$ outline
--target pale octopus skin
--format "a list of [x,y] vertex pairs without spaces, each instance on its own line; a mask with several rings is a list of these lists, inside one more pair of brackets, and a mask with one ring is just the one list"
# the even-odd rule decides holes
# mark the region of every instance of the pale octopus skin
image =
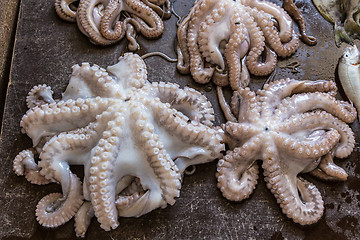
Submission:
[[[229,84],[234,91],[248,85],[250,80],[249,73],[259,76],[264,76],[269,74],[276,68],[277,56],[288,57],[298,49],[299,39],[292,27],[292,19],[283,9],[275,4],[266,1],[250,0],[197,0],[188,15],[184,17],[178,28],[177,35],[178,45],[177,49],[178,59],[177,68],[181,74],[191,74],[196,82],[204,84],[212,80],[217,86],[225,86]],[[264,60],[260,60],[262,56]]]
[[[169,0],[79,0],[55,0],[55,9],[60,18],[72,22],[77,22],[78,26],[82,33],[88,37],[93,44],[100,45],[108,45],[116,43],[126,36],[129,41],[128,47],[130,51],[134,51],[138,49],[138,45],[135,38],[138,31],[144,36],[151,39],[160,37],[164,30],[162,18],[168,18],[171,16]],[[122,15],[124,20],[119,20]],[[164,6],[164,10],[159,6]]]
[[[40,200],[36,208],[37,221],[44,227],[56,227],[66,222],[75,215],[75,229],[77,236],[83,237],[94,214],[102,227],[106,231],[119,227],[118,216],[138,217],[160,207],[164,208],[168,204],[173,205],[180,193],[181,183],[184,171],[188,166],[208,162],[221,157],[225,146],[221,139],[224,133],[222,129],[213,127],[214,112],[210,103],[203,95],[191,88],[180,89],[178,85],[170,83],[148,82],[145,62],[137,55],[128,53],[119,59],[118,63],[105,69],[86,63],[74,66],[69,84],[61,99],[55,101],[50,96],[51,90],[43,85],[35,87],[28,96],[28,105],[33,106],[24,116],[21,121],[22,130],[30,137],[36,150],[24,150],[14,160],[13,168],[17,175],[25,175],[30,182],[37,184],[45,184],[53,181],[62,185],[62,193],[53,193]],[[68,165],[84,165],[84,178],[82,182],[70,169]],[[39,154],[40,161],[36,164],[33,151]],[[46,98],[37,97],[42,89]]]
[[353,122],[357,116],[355,108],[349,103],[335,99],[337,89],[334,82],[321,80],[315,81],[299,81],[291,79],[286,79],[267,84],[255,94],[246,87],[234,92],[231,105],[232,112],[236,117],[236,121],[230,121],[222,125],[225,135],[224,139],[229,145],[230,149],[222,159],[218,162],[216,175],[219,188],[225,198],[234,201],[240,201],[249,197],[257,184],[258,174],[258,168],[256,160],[262,160],[262,166],[267,186],[271,191],[285,214],[295,222],[302,225],[313,224],[321,218],[324,210],[324,204],[320,193],[315,186],[298,175],[309,172],[320,178],[327,180],[347,180],[346,171],[333,163],[333,156],[340,158],[345,158],[350,155],[354,147],[354,133],[347,124]]

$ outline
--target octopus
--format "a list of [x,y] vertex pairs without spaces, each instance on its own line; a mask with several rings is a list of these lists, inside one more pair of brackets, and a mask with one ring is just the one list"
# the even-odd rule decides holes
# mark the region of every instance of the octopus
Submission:
[[250,0],[233,1],[229,0],[197,0],[188,15],[184,17],[179,25],[177,33],[178,44],[177,48],[178,60],[177,68],[181,74],[191,74],[195,81],[202,84],[208,83],[211,79],[218,86],[230,86],[235,91],[248,85],[250,80],[250,73],[257,76],[265,76],[274,71],[277,61],[277,56],[284,57],[289,57],[297,50],[299,43],[299,38],[292,26],[292,20],[285,10],[275,4],[266,1]]
[[164,30],[162,18],[169,18],[171,15],[169,0],[79,0],[55,0],[55,9],[59,17],[67,21],[76,22],[81,32],[90,39],[91,42],[97,45],[107,45],[114,44],[122,39],[126,36],[129,42],[128,47],[130,51],[134,51],[138,49],[138,44],[135,38],[137,32],[141,33],[144,37],[151,39],[157,38],[161,36]]
[[242,88],[234,92],[229,109],[236,119],[221,125],[225,133],[224,141],[229,143],[229,149],[223,158],[218,161],[216,177],[218,181],[217,185],[225,198],[232,201],[240,201],[249,197],[256,186],[259,172],[256,160],[262,160],[266,185],[272,192],[285,215],[301,225],[313,224],[321,218],[324,210],[324,203],[317,187],[298,174],[308,173],[325,180],[336,180],[345,181],[348,177],[344,169],[334,163],[334,158],[345,158],[351,154],[355,142],[353,130],[346,124],[353,122],[357,116],[356,110],[350,103],[335,99],[337,89],[335,83],[331,81],[320,80],[316,81],[300,81],[292,79],[283,79],[266,85],[256,93],[247,88]]
[[[102,229],[107,231],[119,227],[118,217],[139,217],[159,207],[164,208],[168,205],[173,205],[179,196],[184,172],[190,166],[208,162],[222,157],[222,151],[226,149],[223,140],[223,129],[213,126],[214,112],[210,102],[196,90],[186,87],[182,89],[177,84],[160,82],[149,83],[145,64],[139,56],[131,53],[126,53],[115,65],[109,66],[105,69],[88,63],[73,66],[70,81],[61,99],[53,99],[51,89],[45,85],[35,86],[27,98],[28,106],[32,107],[23,117],[20,124],[23,132],[32,139],[33,147],[20,152],[14,159],[13,168],[17,175],[24,175],[32,183],[41,185],[53,182],[61,185],[62,193],[52,193],[42,198],[36,206],[36,218],[42,226],[52,228],[62,225],[75,216],[75,231],[77,236],[84,237],[91,219],[95,215]],[[71,169],[72,165],[83,166],[83,177],[75,174]]]

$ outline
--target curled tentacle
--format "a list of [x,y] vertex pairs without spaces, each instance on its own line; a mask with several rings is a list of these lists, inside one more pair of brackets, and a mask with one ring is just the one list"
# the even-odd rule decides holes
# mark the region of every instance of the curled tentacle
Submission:
[[132,16],[133,19],[138,22],[138,25],[139,29],[136,29],[141,32],[141,34],[148,38],[157,38],[163,33],[164,27],[163,23],[160,17],[149,7],[141,1],[140,0],[136,1],[125,0],[125,3],[131,8]]
[[75,4],[73,4],[79,0],[55,0],[55,10],[59,17],[66,21],[75,22],[76,20],[76,14],[77,8]]
[[100,31],[103,37],[104,37],[110,40],[117,40],[122,39],[125,33],[123,24],[119,21],[119,16],[121,12],[122,8],[122,6],[121,1],[115,0],[111,0],[108,5],[107,5],[103,15],[100,22]]
[[35,162],[33,153],[29,150],[23,150],[16,156],[13,162],[13,169],[15,173],[19,176],[25,175],[26,179],[33,184],[42,185],[50,183],[50,181],[40,174],[40,169],[36,163]]
[[65,223],[71,219],[76,213],[80,207],[83,201],[81,182],[73,173],[69,173],[69,186],[63,194],[57,193],[53,193],[46,196],[40,200],[36,208],[36,214],[38,222],[43,226],[52,228],[57,227]]
[[298,36],[294,30],[291,31],[292,35],[291,40],[286,42],[282,41],[279,35],[274,26],[274,24],[271,20],[269,16],[263,13],[256,11],[252,14],[254,17],[256,22],[259,23],[259,26],[264,33],[265,38],[270,47],[280,56],[283,57],[287,57],[293,54],[297,50],[299,42],[298,41]]
[[291,40],[292,32],[292,20],[290,16],[282,8],[275,4],[267,1],[251,0],[241,0],[242,4],[246,5],[247,6],[253,7],[270,15],[275,18],[275,19],[279,25],[279,34],[278,34],[281,41],[281,42],[285,43],[290,41]]
[[225,157],[218,162],[217,167],[217,171],[216,176],[218,181],[217,186],[221,191],[224,197],[230,200],[235,201],[240,201],[244,199],[248,198],[253,191],[257,183],[258,173],[258,167],[256,163],[255,163],[257,151],[256,150],[256,145],[261,143],[258,138],[255,138],[244,144],[242,147],[236,148],[232,151],[227,153]]
[[348,175],[344,169],[336,165],[333,160],[333,156],[330,154],[328,154],[323,157],[322,158],[320,162],[319,167],[325,174],[332,178],[337,179],[335,180],[346,181],[348,176]]
[[53,98],[53,92],[50,87],[45,84],[41,85],[38,85],[32,88],[28,94],[28,95],[26,98],[27,107],[30,109],[30,108],[34,108],[35,106],[39,106],[38,107],[47,103],[54,103],[55,101]]
[[101,6],[106,8],[108,4],[108,0],[98,0],[94,1],[88,0],[83,0],[79,2],[78,10],[76,15],[77,23],[79,28],[83,33],[85,35],[95,44],[100,45],[110,45],[115,43],[122,39],[118,38],[114,40],[110,40],[106,38],[101,34],[100,27],[102,15],[99,11],[98,7]]
[[[318,112],[313,112],[301,114],[293,117],[286,121],[281,130],[290,134],[299,131],[308,131],[307,135],[312,139],[316,139],[318,136],[311,136],[312,133],[317,131],[324,130],[334,130],[338,133],[340,138],[338,143],[334,149],[334,153],[336,157],[343,158],[347,157],[352,151],[355,145],[355,139],[354,134],[350,127],[347,124],[328,113],[320,111],[316,111]],[[314,145],[314,148],[319,150],[324,147],[321,143],[318,145]],[[319,152],[327,153],[332,147],[327,150],[322,150]],[[318,128],[320,124],[322,127]],[[331,143],[332,141],[335,139],[331,139]]]

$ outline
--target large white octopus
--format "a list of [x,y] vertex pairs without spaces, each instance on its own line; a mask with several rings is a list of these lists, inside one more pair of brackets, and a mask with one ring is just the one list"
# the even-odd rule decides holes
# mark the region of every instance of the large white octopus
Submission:
[[259,90],[256,94],[247,88],[242,88],[235,92],[232,99],[231,110],[236,117],[234,121],[229,121],[221,127],[225,132],[224,140],[229,143],[230,149],[223,158],[218,162],[217,173],[218,186],[225,198],[235,201],[240,201],[249,197],[256,185],[258,176],[258,168],[256,160],[261,159],[267,186],[275,196],[284,214],[301,225],[316,223],[321,217],[324,209],[322,196],[315,186],[298,175],[302,173],[311,172],[316,176],[326,180],[347,180],[347,173],[333,162],[333,156],[340,158],[346,158],[352,151],[355,143],[354,134],[347,124],[353,122],[357,117],[355,108],[347,102],[336,100],[336,84],[331,81],[299,81],[287,79],[264,85],[264,90]]
[[[203,95],[191,88],[180,89],[178,85],[170,83],[151,83],[146,80],[147,75],[145,63],[139,56],[127,53],[118,63],[105,69],[87,63],[73,66],[73,72],[68,86],[61,100],[52,100],[52,90],[44,85],[37,86],[32,90],[27,99],[30,108],[21,121],[22,130],[32,139],[35,150],[24,150],[17,155],[12,166],[17,175],[24,175],[31,183],[42,184],[53,182],[61,183],[62,193],[52,193],[41,199],[36,208],[37,222],[46,227],[56,227],[66,222],[75,215],[75,229],[77,236],[84,236],[91,218],[94,214],[104,230],[114,229],[118,227],[118,216],[138,217],[160,207],[164,208],[168,204],[173,205],[180,192],[183,171],[189,166],[207,162],[222,157],[221,153],[225,148],[222,138],[223,132],[221,128],[212,128],[213,110],[210,103]],[[84,177],[83,182],[70,170],[70,165],[84,165]],[[40,161],[36,164],[33,152],[38,153]]]
[[298,48],[298,36],[292,28],[292,18],[280,7],[267,1],[251,0],[197,0],[187,16],[180,23],[177,33],[178,45],[177,49],[178,57],[178,70],[184,74],[190,73],[197,83],[207,83],[212,79],[217,86],[225,86],[229,84],[234,91],[249,84],[249,72],[258,76],[265,76],[272,72],[276,66],[277,56],[287,57],[293,54]]
[[[88,37],[92,43],[100,45],[108,45],[113,44],[121,40],[125,35],[130,42],[128,46],[129,50],[133,51],[137,50],[138,45],[135,39],[136,31],[148,38],[157,38],[164,32],[164,26],[162,21],[162,17],[167,18],[171,16],[169,0],[79,0],[55,0],[55,8],[58,15],[64,20],[73,22],[77,21],[78,26],[82,33]],[[158,6],[164,6],[164,10]]]

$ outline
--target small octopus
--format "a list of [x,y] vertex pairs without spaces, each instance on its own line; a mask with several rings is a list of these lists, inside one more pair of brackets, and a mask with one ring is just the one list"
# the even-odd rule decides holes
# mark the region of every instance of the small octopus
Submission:
[[[213,127],[214,111],[209,100],[192,88],[181,89],[177,84],[157,82],[148,83],[145,62],[137,55],[126,53],[116,64],[105,69],[88,63],[74,66],[70,81],[61,99],[53,100],[51,89],[44,85],[37,86],[32,90],[27,98],[29,109],[20,122],[23,131],[32,139],[34,148],[21,151],[14,160],[13,169],[17,175],[25,175],[30,182],[36,184],[43,184],[54,182],[61,184],[62,193],[51,193],[40,200],[36,208],[37,221],[44,227],[56,227],[63,224],[75,215],[75,229],[77,236],[84,237],[91,218],[95,215],[102,228],[107,231],[119,227],[118,216],[138,217],[160,207],[165,208],[168,204],[173,205],[180,193],[181,183],[185,169],[193,165],[208,162],[222,157],[222,152],[225,148],[222,129]],[[81,165],[85,168],[83,181],[70,169],[70,165]],[[39,155],[40,161],[36,163],[34,153]]]
[[299,43],[299,38],[292,26],[292,20],[285,10],[275,4],[266,1],[252,0],[241,0],[237,1],[227,0],[197,0],[188,15],[184,17],[179,25],[177,33],[178,44],[177,48],[178,60],[177,68],[181,74],[191,74],[194,80],[199,83],[204,84],[212,80],[218,86],[230,85],[233,90],[248,86],[250,79],[249,72],[257,76],[265,76],[274,71],[277,61],[277,56],[284,57],[290,56],[297,50]]
[[298,175],[309,172],[322,179],[329,180],[340,180],[345,181],[347,177],[346,171],[334,163],[333,157],[344,158],[350,155],[353,150],[355,141],[353,132],[347,124],[352,122],[357,118],[356,110],[350,103],[335,99],[337,89],[334,82],[321,80],[315,81],[299,81],[291,79],[287,79],[265,84],[263,89],[256,93],[245,87],[234,92],[230,106],[232,114],[236,116],[235,120],[222,125],[225,135],[224,139],[229,145],[230,149],[222,159],[218,162],[216,175],[219,188],[225,198],[234,201],[240,201],[249,197],[257,184],[258,174],[258,166],[256,160],[261,159],[267,186],[275,196],[284,214],[301,225],[313,224],[321,218],[324,210],[324,204],[320,193],[314,185]]
[[[116,43],[126,36],[130,43],[128,47],[130,51],[134,51],[138,49],[138,45],[135,39],[137,31],[149,39],[157,38],[163,33],[164,29],[162,18],[169,18],[171,15],[169,0],[79,0],[55,0],[55,9],[60,18],[72,22],[77,22],[78,26],[82,33],[88,37],[92,43],[99,45],[108,45]],[[163,10],[160,6],[164,6]]]

